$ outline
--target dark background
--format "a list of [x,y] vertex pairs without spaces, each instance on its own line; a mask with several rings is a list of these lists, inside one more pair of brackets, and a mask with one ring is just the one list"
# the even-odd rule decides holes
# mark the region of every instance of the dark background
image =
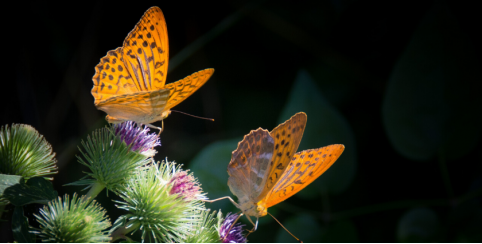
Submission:
[[[73,5],[23,2],[18,6],[3,9],[1,105],[0,124],[24,123],[34,126],[52,145],[57,155],[59,171],[53,182],[59,195],[76,193],[82,189],[62,185],[81,179],[83,167],[76,161],[77,147],[93,130],[106,126],[105,113],[96,109],[90,91],[93,85],[94,67],[107,52],[122,45],[124,39],[149,7],[159,5],[165,16],[169,32],[170,60],[167,82],[173,82],[204,68],[215,68],[215,73],[207,83],[174,109],[192,114],[216,119],[211,122],[173,113],[166,119],[156,160],[174,160],[195,173],[210,198],[232,195],[227,187],[226,167],[239,140],[251,130],[260,127],[271,130],[297,112],[304,111],[308,116],[307,128],[298,151],[338,143],[346,145],[345,152],[329,171],[304,190],[289,199],[269,209],[292,233],[306,242],[394,242],[398,241],[437,242],[482,242],[482,190],[482,143],[480,139],[482,116],[480,59],[481,55],[480,34],[481,15],[474,1],[377,1],[324,0],[320,1],[265,1],[260,3],[244,1],[182,1],[80,2]],[[248,237],[253,242],[295,242],[270,216],[261,218],[259,229]],[[113,221],[123,212],[114,207],[115,194],[97,196]],[[227,200],[206,206],[226,212],[237,211]],[[2,226],[3,239],[9,232],[5,222]]]

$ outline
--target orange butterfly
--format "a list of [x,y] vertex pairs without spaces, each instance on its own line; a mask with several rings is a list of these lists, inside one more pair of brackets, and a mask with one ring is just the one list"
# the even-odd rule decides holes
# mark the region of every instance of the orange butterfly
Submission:
[[195,73],[179,81],[165,85],[169,54],[167,28],[163,14],[159,7],[150,7],[124,41],[123,46],[110,51],[106,55],[95,68],[96,72],[93,78],[94,85],[91,92],[95,99],[94,105],[107,113],[106,120],[110,123],[119,123],[130,120],[138,123],[145,124],[153,128],[161,129],[150,124],[165,118],[171,113],[170,109],[183,101],[203,85],[213,74],[214,69],[206,69]]
[[[270,132],[261,128],[251,131],[238,145],[237,149],[233,151],[231,160],[228,166],[228,185],[231,191],[238,199],[238,204],[229,197],[223,197],[218,199],[205,201],[211,202],[227,198],[246,215],[258,218],[267,215],[267,209],[285,200],[298,192],[308,185],[326,171],[338,158],[344,150],[344,145],[336,144],[316,149],[307,150],[294,154],[297,150],[305,128],[307,117],[305,113],[299,112]],[[251,223],[257,228],[257,221],[255,225],[248,216]]]

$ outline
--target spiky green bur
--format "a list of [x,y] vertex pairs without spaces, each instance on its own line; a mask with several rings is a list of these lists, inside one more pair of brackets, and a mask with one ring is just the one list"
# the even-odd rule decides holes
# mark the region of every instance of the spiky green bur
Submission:
[[189,243],[221,243],[222,241],[219,234],[218,230],[221,224],[222,220],[222,216],[221,211],[216,215],[216,211],[211,212],[208,210],[204,210],[206,211],[202,211],[202,220],[193,226],[191,233],[187,236],[185,238],[182,242]]
[[[94,186],[100,190],[104,187],[112,191],[116,192],[125,185],[126,182],[134,175],[138,168],[147,164],[151,161],[147,156],[131,150],[123,141],[112,132],[111,128],[105,128],[94,131],[92,135],[88,137],[86,142],[82,141],[83,150],[79,149],[83,157],[77,157],[79,162],[87,167],[92,171],[85,174],[91,179],[84,179],[68,185],[85,185]],[[95,193],[90,196],[95,196]]]
[[58,173],[57,172],[55,153],[53,153],[51,145],[47,142],[43,136],[38,133],[32,126],[23,124],[13,124],[9,129],[8,125],[0,127],[0,173],[2,174],[17,175],[22,176],[26,179],[39,176],[46,176]]
[[191,233],[194,227],[203,221],[202,210],[204,210],[204,203],[197,199],[188,201],[177,193],[171,194],[172,185],[170,182],[172,177],[181,171],[180,167],[171,162],[155,163],[136,173],[136,177],[128,182],[124,190],[120,195],[124,202],[116,201],[118,203],[117,207],[129,212],[125,215],[121,216],[114,224],[114,229],[113,239],[124,238],[128,232],[132,232],[141,231],[141,241],[154,242],[180,242]]
[[112,226],[105,211],[100,205],[94,201],[90,201],[84,196],[80,198],[75,193],[71,201],[69,196],[65,195],[63,199],[59,197],[58,199],[52,201],[40,211],[40,216],[34,214],[41,228],[33,231],[44,242],[96,242],[109,242],[110,238],[106,229]]

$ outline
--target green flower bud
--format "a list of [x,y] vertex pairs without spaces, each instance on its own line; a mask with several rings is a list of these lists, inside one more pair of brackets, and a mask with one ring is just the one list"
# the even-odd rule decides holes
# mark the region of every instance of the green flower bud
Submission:
[[65,195],[63,199],[59,198],[50,202],[47,206],[40,210],[40,216],[34,214],[40,225],[40,229],[33,231],[44,242],[110,242],[110,238],[106,229],[111,226],[110,220],[107,219],[106,212],[99,204],[94,201],[90,201],[84,196],[79,199],[75,193],[70,201],[69,195]]
[[34,128],[29,125],[19,124],[13,124],[12,127],[5,126],[0,128],[0,174],[19,175],[27,179],[39,176],[45,176],[55,174],[57,173],[55,154],[52,151],[51,145],[46,141],[44,137],[37,132]]
[[[138,152],[130,150],[128,145],[115,135],[112,128],[104,128],[96,131],[88,137],[86,142],[82,141],[84,151],[80,149],[81,153],[83,157],[77,157],[79,162],[89,168],[91,172],[85,173],[89,175],[78,181],[68,185],[88,185],[92,188],[88,196],[94,197],[105,187],[109,190],[116,192],[120,190],[125,184],[135,173],[139,168],[151,162],[150,158]],[[84,179],[90,176],[91,179]]]
[[[55,155],[52,151],[51,145],[46,141],[44,137],[37,132],[32,126],[21,124],[14,124],[9,129],[8,125],[0,127],[0,174],[21,176],[27,179],[40,176],[40,177],[55,174],[57,173],[57,169]],[[10,202],[0,195],[0,217],[3,208],[1,206],[6,205]],[[54,179],[51,177],[46,179]]]

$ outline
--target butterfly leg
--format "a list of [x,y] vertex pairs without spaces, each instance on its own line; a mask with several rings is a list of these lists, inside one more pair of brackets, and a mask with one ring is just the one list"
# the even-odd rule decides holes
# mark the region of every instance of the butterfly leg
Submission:
[[162,128],[160,130],[159,134],[157,135],[159,135],[163,132],[164,128],[164,124],[163,120],[161,120]]
[[257,227],[259,218],[257,218],[256,223],[255,225],[250,218],[248,218],[253,225],[254,226],[253,229],[249,230],[248,231],[248,232],[245,237],[247,238],[247,236],[257,230]]
[[229,199],[237,208],[241,208],[240,207],[233,199],[228,196],[224,196],[226,197],[222,197],[217,199],[212,200],[208,200],[202,199],[202,201],[206,202],[210,202],[210,203],[218,201],[224,199]]
[[158,129],[159,131],[158,137],[160,135],[164,128],[163,120],[162,122],[162,128],[155,126],[151,124],[146,124],[146,126],[147,126],[154,129]]

